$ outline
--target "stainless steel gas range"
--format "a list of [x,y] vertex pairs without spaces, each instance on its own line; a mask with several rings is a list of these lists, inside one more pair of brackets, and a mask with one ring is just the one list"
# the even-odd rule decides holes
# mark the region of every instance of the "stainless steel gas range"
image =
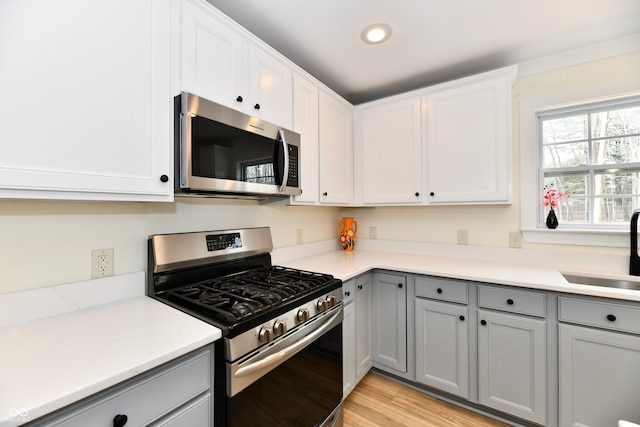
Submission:
[[154,235],[149,238],[149,265],[147,291],[148,295],[220,328],[224,338],[215,344],[215,398],[214,418],[216,427],[295,427],[342,426],[342,282],[330,275],[271,265],[272,242],[269,227]]

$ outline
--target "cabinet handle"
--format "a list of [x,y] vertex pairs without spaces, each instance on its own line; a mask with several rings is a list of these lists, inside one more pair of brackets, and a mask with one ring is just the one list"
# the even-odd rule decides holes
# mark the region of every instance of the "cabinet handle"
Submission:
[[236,99],[237,102],[243,102],[243,98],[242,96],[238,96]]
[[514,300],[512,299],[508,299],[507,302],[508,305],[512,305],[514,304]]
[[358,285],[358,287],[357,285],[358,289],[361,289],[359,290],[363,289],[363,285]]
[[349,297],[350,295],[350,291],[346,291],[345,294],[345,296]]
[[616,320],[616,316],[611,314],[610,314],[606,316],[607,320],[612,321],[612,322]]
[[462,315],[459,316],[460,321],[464,321],[465,319],[466,318]]
[[437,288],[437,291],[435,291],[439,294],[442,294],[443,290],[441,288]]
[[323,196],[327,196],[329,194],[327,192],[323,192],[322,194]]
[[260,104],[255,104],[254,107],[254,109],[259,110],[260,108]]
[[163,174],[162,176],[161,174],[160,181],[164,183],[168,182],[169,178],[168,176]]
[[486,326],[487,322],[485,320],[481,320],[481,325]]
[[416,192],[415,195],[417,197],[419,197],[420,193],[418,192]]
[[434,195],[435,197],[435,193],[434,192],[430,192],[429,195],[433,197]]
[[399,283],[398,286],[400,289],[403,288],[403,284],[401,283]]
[[113,420],[113,427],[122,427],[127,423],[128,419],[128,416],[119,414],[115,416]]

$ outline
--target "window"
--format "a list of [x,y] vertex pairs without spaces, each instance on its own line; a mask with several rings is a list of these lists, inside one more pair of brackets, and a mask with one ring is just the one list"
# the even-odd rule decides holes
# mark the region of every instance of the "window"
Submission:
[[[552,187],[562,192],[569,191],[570,197],[560,200],[555,210],[559,221],[568,228],[617,228],[628,225],[633,210],[640,208],[640,98],[623,100],[541,112],[537,114],[538,125],[539,171],[539,195],[543,194],[543,187]],[[541,209],[538,224],[543,223],[546,213]]]

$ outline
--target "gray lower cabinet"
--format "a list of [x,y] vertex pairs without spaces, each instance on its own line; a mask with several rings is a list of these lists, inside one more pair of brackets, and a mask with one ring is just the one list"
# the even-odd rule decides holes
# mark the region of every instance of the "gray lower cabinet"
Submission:
[[617,426],[618,419],[640,424],[640,304],[629,304],[590,298],[559,297],[559,379],[560,427],[586,427]]
[[546,424],[547,383],[546,362],[546,324],[544,320],[534,319],[502,313],[479,310],[477,315],[480,322],[478,329],[478,398],[480,404],[502,411],[520,418],[542,424]]
[[454,304],[415,298],[415,319],[416,381],[418,382],[467,399],[470,397],[469,372],[469,336],[468,307]]
[[394,374],[403,375],[407,374],[407,277],[403,275],[376,272],[373,276],[372,301],[373,312],[372,319],[373,362],[374,366]]
[[57,412],[34,421],[30,426],[83,427],[91,426],[106,427],[116,425],[115,416],[127,416],[126,426],[144,426],[167,427],[188,426],[199,427],[211,426],[213,422],[213,397],[212,393],[213,375],[213,353],[210,346],[173,361],[115,387],[79,402]]
[[371,337],[371,275],[367,274],[347,281],[343,285],[344,298],[343,341],[343,397],[347,396],[370,369],[372,364]]
[[547,321],[543,318],[535,318],[530,316],[544,316],[546,312],[545,293],[521,291],[505,288],[478,286],[478,305],[492,310],[478,309],[478,400],[480,404],[499,410],[517,417],[543,425],[547,425]]

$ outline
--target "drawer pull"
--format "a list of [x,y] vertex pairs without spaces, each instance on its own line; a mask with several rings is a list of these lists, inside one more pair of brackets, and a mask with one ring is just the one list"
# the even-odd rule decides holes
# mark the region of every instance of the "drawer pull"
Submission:
[[612,322],[616,320],[616,316],[611,314],[610,314],[606,316],[607,320],[612,321]]
[[508,305],[512,305],[514,304],[514,300],[512,299],[508,299],[507,302]]
[[464,321],[465,319],[466,318],[462,315],[460,315],[459,318],[460,321]]
[[346,291],[345,294],[345,296],[349,297],[350,295],[350,291]]
[[440,288],[437,288],[436,292],[439,294],[442,294],[443,292],[444,291]]
[[128,416],[119,414],[115,416],[113,420],[113,427],[122,427],[127,423],[128,419]]
[[485,320],[481,320],[481,325],[486,326],[487,322]]

